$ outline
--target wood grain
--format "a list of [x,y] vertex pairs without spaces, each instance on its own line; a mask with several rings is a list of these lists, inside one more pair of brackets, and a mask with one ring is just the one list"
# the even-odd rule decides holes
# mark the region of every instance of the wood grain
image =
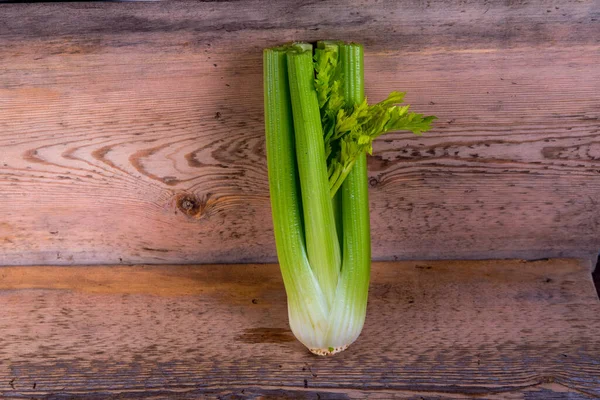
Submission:
[[297,342],[288,328],[285,295],[277,265],[156,266],[90,267],[7,267],[0,269],[0,322],[0,398],[183,398],[218,397],[226,399],[283,398],[340,399],[344,398],[461,399],[468,398],[505,399],[591,399],[600,397],[600,304],[591,279],[589,261],[555,259],[543,261],[457,261],[378,263],[374,264],[367,320],[362,336],[346,351],[329,359],[313,356]]
[[261,48],[287,41],[343,38],[365,43],[367,96],[376,101],[395,88],[407,91],[415,110],[440,117],[433,131],[422,138],[398,133],[377,140],[370,167],[373,252],[376,259],[409,259],[589,256],[600,249],[600,68],[600,4],[594,1],[532,2],[370,1],[351,2],[284,1],[30,4],[3,5],[0,22],[0,264],[81,264],[275,262],[267,183],[262,110]]

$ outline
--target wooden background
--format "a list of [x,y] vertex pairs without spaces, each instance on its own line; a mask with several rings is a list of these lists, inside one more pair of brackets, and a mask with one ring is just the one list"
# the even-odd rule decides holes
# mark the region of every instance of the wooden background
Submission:
[[285,294],[277,265],[215,266],[5,267],[0,270],[0,397],[4,399],[188,399],[215,398],[231,400],[264,399],[401,399],[588,400],[600,398],[600,305],[591,280],[589,262],[573,260],[554,260],[533,262],[501,261],[375,263],[373,270],[366,324],[362,335],[348,350],[328,358],[313,356],[294,338],[288,328]]
[[367,95],[376,102],[393,89],[405,90],[416,111],[439,116],[434,130],[422,138],[399,132],[377,140],[370,167],[373,252],[375,259],[417,259],[576,256],[588,257],[600,250],[600,4],[596,1],[327,1],[278,1],[28,4],[2,5],[0,15],[0,264],[180,263],[263,262],[276,260],[270,215],[263,131],[261,49],[290,40],[343,39],[365,43]]

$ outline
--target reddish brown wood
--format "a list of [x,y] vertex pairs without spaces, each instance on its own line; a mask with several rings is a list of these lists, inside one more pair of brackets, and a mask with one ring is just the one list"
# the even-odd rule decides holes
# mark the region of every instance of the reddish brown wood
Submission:
[[378,263],[374,264],[367,321],[362,335],[348,350],[330,358],[313,357],[292,335],[288,327],[285,295],[277,265],[258,265],[95,267],[8,267],[0,268],[0,397],[99,398],[200,398],[204,396],[228,398],[398,398],[455,399],[468,397],[498,399],[588,399],[600,397],[600,305],[591,280],[589,262],[557,259],[545,261],[478,261]]
[[374,0],[353,2],[306,2],[286,1],[28,4],[3,5],[0,22],[0,264],[30,264],[263,262],[276,260],[270,215],[263,137],[261,49],[288,40],[349,39],[365,43],[367,95],[376,101],[393,89],[406,90],[415,110],[441,117],[432,132],[421,138],[395,133],[376,142],[370,168],[373,251],[375,258],[477,258],[514,257],[533,258],[567,255],[589,256],[600,248],[600,211],[599,122],[600,87],[599,6],[595,1],[549,3],[541,1],[500,3],[432,1],[391,2]]

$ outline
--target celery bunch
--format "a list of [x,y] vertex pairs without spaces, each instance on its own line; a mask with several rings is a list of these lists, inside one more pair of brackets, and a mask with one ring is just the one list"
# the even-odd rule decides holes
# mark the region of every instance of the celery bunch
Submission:
[[297,338],[316,355],[332,355],[347,348],[360,334],[365,320],[370,271],[370,234],[366,153],[372,153],[372,140],[384,133],[397,130],[408,130],[418,134],[429,129],[434,117],[408,112],[409,106],[399,106],[403,93],[392,92],[387,99],[374,105],[369,105],[364,95],[362,45],[336,42],[319,42],[314,50],[311,44],[299,43],[265,50],[263,55],[265,116],[268,170],[274,228],[278,256],[288,299],[288,310],[291,329]]

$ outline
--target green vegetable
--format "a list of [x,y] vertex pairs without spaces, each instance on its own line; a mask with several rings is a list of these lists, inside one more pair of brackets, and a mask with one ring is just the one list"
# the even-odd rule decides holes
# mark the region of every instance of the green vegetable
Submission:
[[313,45],[301,43],[266,49],[263,54],[265,118],[268,170],[275,238],[280,266],[288,298],[288,310],[291,329],[297,338],[315,354],[332,355],[347,348],[360,334],[365,320],[370,270],[370,233],[366,153],[372,153],[372,141],[383,133],[396,130],[408,130],[418,134],[429,129],[434,118],[408,112],[408,106],[395,105],[403,100],[403,93],[393,92],[385,101],[369,106],[364,95],[363,72],[363,49],[361,45],[327,41],[318,43],[313,53]]

